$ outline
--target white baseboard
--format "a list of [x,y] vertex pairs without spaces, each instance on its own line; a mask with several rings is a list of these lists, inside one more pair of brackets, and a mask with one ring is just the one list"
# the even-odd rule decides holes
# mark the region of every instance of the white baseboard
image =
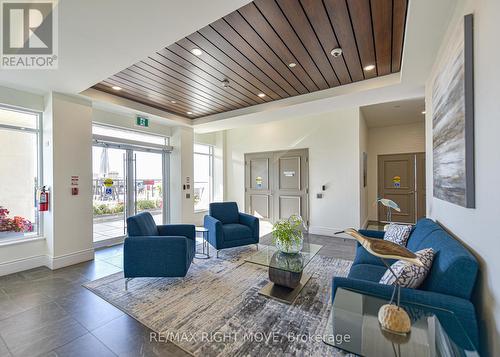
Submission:
[[0,276],[11,274],[35,268],[42,266],[47,266],[48,260],[47,255],[38,255],[40,256],[35,256],[16,260],[0,264]]
[[94,259],[94,248],[81,251],[56,257],[51,257],[47,255],[41,255],[25,258],[15,260],[3,263],[0,263],[0,276],[7,275],[27,270],[45,266],[53,270],[76,264]]
[[90,248],[85,250],[56,257],[48,257],[48,267],[53,270],[80,263],[82,262],[89,261],[94,259],[94,249]]

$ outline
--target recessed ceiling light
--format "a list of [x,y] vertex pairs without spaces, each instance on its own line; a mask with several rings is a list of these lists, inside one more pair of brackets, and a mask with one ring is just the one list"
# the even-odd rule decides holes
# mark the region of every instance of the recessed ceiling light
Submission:
[[117,91],[122,90],[122,88],[118,86],[112,86],[112,89]]
[[425,109],[424,111],[421,112],[424,116],[426,113]]
[[173,104],[178,103],[174,100],[171,100],[172,105]]
[[287,65],[291,68],[294,68],[296,65],[296,63],[292,62]]
[[192,115],[193,113],[189,111],[185,114]]
[[343,52],[341,48],[333,48],[335,49],[331,50],[330,54],[334,57],[336,58],[342,55],[342,51]]
[[263,98],[267,95],[263,93],[260,93],[259,92],[258,97]]
[[195,48],[191,50],[191,53],[197,56],[201,56],[203,52],[199,49],[197,48]]
[[371,64],[364,67],[365,72],[366,71],[370,71],[374,69],[375,69],[375,65]]

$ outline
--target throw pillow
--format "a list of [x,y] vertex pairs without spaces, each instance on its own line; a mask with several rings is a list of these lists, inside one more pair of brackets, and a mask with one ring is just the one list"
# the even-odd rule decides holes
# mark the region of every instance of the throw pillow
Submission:
[[[417,288],[422,284],[431,268],[434,256],[434,252],[432,248],[426,248],[415,253],[420,261],[425,265],[423,267],[404,261],[400,260],[394,263],[391,267],[398,279],[400,287],[413,288]],[[389,285],[395,284],[396,278],[389,269],[388,269],[381,278],[379,283]]]
[[384,235],[384,239],[403,246],[406,246],[409,237],[412,229],[412,225],[403,225],[399,224],[391,223],[388,227]]

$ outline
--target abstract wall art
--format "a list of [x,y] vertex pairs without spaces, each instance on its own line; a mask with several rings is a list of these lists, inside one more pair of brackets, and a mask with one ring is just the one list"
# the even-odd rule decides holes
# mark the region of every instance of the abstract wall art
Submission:
[[466,15],[451,37],[438,68],[432,87],[433,158],[433,196],[439,199],[468,208],[475,208],[474,155],[474,109],[473,76],[473,15]]

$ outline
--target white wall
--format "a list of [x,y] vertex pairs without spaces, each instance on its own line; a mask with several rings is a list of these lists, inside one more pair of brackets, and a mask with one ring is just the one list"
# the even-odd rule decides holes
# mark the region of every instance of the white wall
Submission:
[[[469,13],[474,13],[474,40],[475,130],[476,209],[468,209],[434,198],[432,191],[433,182],[432,143],[432,100],[431,93],[432,79],[436,73],[436,66],[428,81],[426,93],[427,167],[427,201],[428,215],[441,223],[472,249],[481,262],[481,275],[478,293],[478,308],[480,320],[488,330],[481,335],[489,348],[489,355],[500,356],[500,260],[497,255],[500,250],[500,234],[498,228],[500,213],[500,191],[497,186],[500,173],[499,135],[500,131],[500,102],[498,98],[500,91],[500,71],[498,64],[500,57],[500,48],[498,44],[500,4],[498,0],[459,1],[454,19],[454,23],[450,25],[449,32],[454,30],[462,16]],[[444,39],[441,52],[445,51],[447,39]],[[441,56],[436,60],[437,64]]]
[[425,151],[425,123],[422,119],[422,122],[413,123],[404,125],[391,126],[385,127],[373,127],[368,129],[368,213],[368,219],[372,221],[377,221],[377,206],[373,204],[376,201],[378,192],[378,168],[377,170],[378,155],[423,152]]
[[[244,154],[248,153],[305,148],[309,148],[310,217],[311,233],[331,235],[336,231],[348,227],[360,228],[360,192],[357,178],[360,174],[359,155],[359,109],[353,108],[319,115],[279,121],[228,130],[226,134],[226,199],[237,201],[240,208],[244,208]],[[321,192],[322,184],[327,186],[323,199],[316,198],[316,194]]]
[[[93,258],[92,217],[92,109],[90,101],[55,93],[53,93],[46,98],[47,104],[44,116],[43,144],[44,158],[44,184],[50,188],[51,199],[49,212],[43,213],[45,235],[47,240],[49,267],[57,268]],[[79,176],[79,195],[73,196],[71,192],[71,176]]]
[[136,124],[136,116],[132,114],[122,114],[114,113],[94,108],[93,111],[93,122],[95,123],[109,125],[122,128],[127,129],[165,136],[170,137],[172,134],[172,127],[170,126],[159,123],[155,120],[149,119],[149,127],[138,127]]
[[27,109],[39,112],[43,112],[45,106],[44,101],[43,95],[39,95],[22,91],[16,90],[11,88],[0,86],[0,103],[6,105]]
[[[194,204],[193,195],[194,191],[193,182],[193,152],[194,134],[192,128],[181,127],[177,127],[172,130],[171,144],[173,147],[173,151],[170,156],[170,217],[172,223],[197,223],[197,219],[194,213]],[[188,184],[187,178],[189,178],[190,189],[183,190],[183,185]],[[185,196],[189,194],[189,199]]]

